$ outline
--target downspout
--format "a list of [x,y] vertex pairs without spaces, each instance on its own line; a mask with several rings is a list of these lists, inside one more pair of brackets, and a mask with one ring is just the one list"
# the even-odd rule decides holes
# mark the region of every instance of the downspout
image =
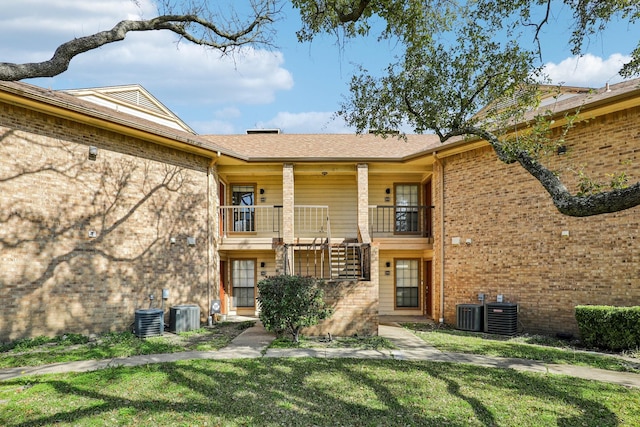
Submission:
[[445,248],[444,243],[445,239],[444,212],[444,166],[438,156],[437,152],[434,152],[434,157],[438,166],[439,175],[440,213],[440,291],[440,314],[439,323],[444,325],[444,304],[445,274],[444,259],[445,253]]
[[213,297],[213,281],[215,277],[213,273],[214,251],[214,214],[212,192],[212,180],[215,185],[215,181],[213,178],[213,171],[220,157],[220,153],[218,152],[216,157],[212,158],[207,168],[207,252],[207,266],[206,270],[207,280],[207,313],[208,321],[211,320],[211,308]]

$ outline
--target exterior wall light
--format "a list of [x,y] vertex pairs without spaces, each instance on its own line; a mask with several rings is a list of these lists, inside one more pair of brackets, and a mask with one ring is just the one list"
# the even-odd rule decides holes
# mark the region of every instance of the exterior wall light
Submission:
[[89,148],[89,152],[88,159],[92,161],[95,161],[97,157],[98,152],[98,148],[94,146],[90,146]]

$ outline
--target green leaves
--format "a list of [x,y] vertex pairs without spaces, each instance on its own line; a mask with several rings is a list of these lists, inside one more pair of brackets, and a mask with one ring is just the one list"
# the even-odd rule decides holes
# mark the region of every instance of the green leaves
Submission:
[[258,300],[260,304],[260,319],[267,330],[274,332],[279,336],[285,333],[290,333],[294,341],[298,342],[300,330],[305,327],[312,326],[331,316],[332,310],[326,307],[323,298],[323,292],[314,278],[286,275],[279,275],[262,280],[257,284],[259,293]]

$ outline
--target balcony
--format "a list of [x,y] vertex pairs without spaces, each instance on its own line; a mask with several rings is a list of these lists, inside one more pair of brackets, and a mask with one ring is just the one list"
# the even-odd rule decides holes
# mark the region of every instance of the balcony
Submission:
[[219,210],[220,226],[221,236],[225,238],[235,235],[249,234],[254,237],[275,238],[281,237],[282,223],[282,206],[246,205],[244,206],[221,206]]
[[[225,249],[270,249],[275,240],[281,240],[286,236],[283,221],[283,206],[245,205],[243,206],[220,206],[219,211],[219,218],[220,236]],[[310,242],[316,239],[330,239],[330,231],[329,212],[327,206],[306,205],[296,205],[294,209],[293,231],[296,241]]]
[[408,237],[433,238],[432,212],[433,206],[415,205],[417,206],[399,205],[392,205],[388,206],[369,206],[369,230],[371,237]]

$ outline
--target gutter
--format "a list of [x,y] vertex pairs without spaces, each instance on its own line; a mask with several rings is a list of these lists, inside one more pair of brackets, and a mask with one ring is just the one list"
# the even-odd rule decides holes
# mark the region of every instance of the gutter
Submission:
[[[0,85],[0,99],[12,105],[93,126],[102,129],[141,139],[165,146],[212,159],[223,150],[217,146],[206,147],[205,140],[192,139],[176,133],[168,132],[154,126],[128,120],[117,116],[123,114],[116,111],[103,112],[74,103],[45,96],[34,91],[29,91],[27,87],[13,86],[5,83]],[[229,150],[224,150],[223,154],[243,160],[247,159]],[[60,92],[56,92],[56,96],[73,96]]]

